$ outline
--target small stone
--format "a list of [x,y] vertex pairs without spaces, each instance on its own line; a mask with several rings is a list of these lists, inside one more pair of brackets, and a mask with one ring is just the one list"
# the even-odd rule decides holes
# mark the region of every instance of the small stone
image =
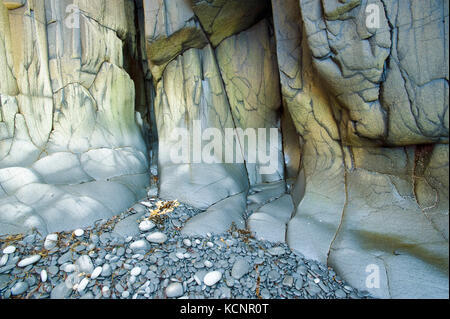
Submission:
[[46,282],[48,278],[47,272],[46,270],[42,270],[40,274],[40,277],[42,282]]
[[110,265],[109,264],[105,264],[102,266],[102,270],[101,275],[103,277],[108,277],[112,275],[112,270]]
[[168,239],[166,235],[160,232],[154,232],[146,237],[146,238],[149,242],[161,244],[165,242]]
[[119,247],[117,250],[116,255],[120,257],[122,257],[125,253],[125,248],[123,247]]
[[37,262],[41,259],[41,256],[39,255],[32,255],[34,256],[27,257],[23,259],[19,262],[17,266],[23,268],[29,265],[31,265]]
[[169,285],[168,286],[165,291],[167,297],[170,298],[174,298],[182,296],[184,292],[183,287],[184,286],[180,283],[176,282],[177,283],[172,283]]
[[213,263],[207,260],[205,262],[204,260],[204,265],[208,268],[209,268],[213,267]]
[[86,255],[81,255],[77,260],[75,264],[78,268],[79,272],[87,274],[91,274],[93,272],[94,268],[94,266],[90,257]]
[[12,254],[16,251],[16,247],[14,246],[9,246],[4,249],[3,250],[3,254]]
[[65,282],[63,282],[59,284],[51,291],[51,295],[50,298],[53,299],[63,299],[67,298],[70,294],[72,289],[66,286]]
[[150,246],[148,242],[144,240],[140,240],[136,241],[131,244],[130,245],[130,249],[134,250],[132,251],[146,250],[150,249]]
[[142,270],[140,267],[134,267],[131,271],[130,273],[131,275],[136,277],[140,275]]
[[44,247],[46,250],[50,250],[56,247],[58,239],[58,235],[56,234],[50,234],[46,236],[44,243]]
[[72,253],[70,250],[68,251],[59,257],[57,262],[58,262],[59,266],[60,265],[64,264],[72,260]]
[[94,299],[94,294],[93,296],[92,292],[89,292],[87,293],[81,297],[79,298],[82,299]]
[[101,275],[103,268],[100,266],[99,266],[95,268],[91,275],[91,279],[95,279],[99,277]]
[[83,278],[79,284],[78,285],[77,290],[79,293],[83,292],[89,283],[89,279],[87,278]]
[[282,284],[285,286],[290,287],[292,287],[294,282],[294,278],[291,276],[286,276],[283,280]]
[[102,296],[106,298],[109,298],[111,294],[110,289],[108,286],[103,286],[102,291]]
[[22,281],[18,281],[11,289],[11,293],[13,296],[17,296],[22,294],[26,292],[27,291],[29,287],[27,283]]
[[206,286],[212,286],[214,285],[220,281],[222,277],[222,273],[218,271],[214,271],[206,274],[203,280]]
[[181,260],[185,258],[183,253],[179,252],[175,254],[176,257]]
[[335,291],[335,294],[336,298],[343,299],[347,297],[347,294],[343,291],[345,290],[339,289]]
[[303,280],[301,277],[299,278],[295,281],[295,287],[297,290],[301,290],[303,287]]
[[183,242],[184,245],[188,247],[191,247],[192,245],[192,244],[191,240],[187,239],[184,239]]
[[297,268],[297,273],[298,273],[304,276],[307,274],[307,270],[306,266],[302,265]]
[[194,279],[198,285],[201,285],[203,282],[204,278],[206,274],[206,271],[202,270],[198,271],[197,271],[194,276]]
[[231,273],[232,277],[239,280],[240,279],[249,272],[251,268],[249,264],[245,259],[241,258],[234,263]]
[[286,252],[284,248],[280,247],[274,247],[270,249],[269,248],[268,253],[273,256],[277,256],[284,255]]
[[268,290],[264,288],[264,289],[261,290],[261,297],[264,299],[271,299],[271,295],[269,291]]
[[272,281],[276,281],[280,278],[280,274],[276,271],[275,270],[271,270],[268,274],[268,278]]
[[64,264],[61,268],[64,272],[69,273],[71,273],[77,270],[77,267],[73,264]]
[[123,293],[122,291],[122,298],[127,299],[125,298],[129,298],[130,294],[128,291],[124,291]]
[[347,285],[346,284],[343,288],[344,290],[348,292],[352,292],[353,290],[353,288]]
[[148,220],[143,220],[139,225],[139,230],[142,232],[146,232],[154,228],[156,225],[152,222]]
[[2,267],[7,264],[9,258],[8,256],[10,255],[6,254],[5,255],[4,254],[0,260],[0,267]]
[[73,233],[76,237],[80,237],[84,235],[84,230],[82,229],[76,229]]
[[58,273],[59,269],[57,266],[52,265],[52,267],[51,265],[48,269],[48,272],[52,275],[56,275]]

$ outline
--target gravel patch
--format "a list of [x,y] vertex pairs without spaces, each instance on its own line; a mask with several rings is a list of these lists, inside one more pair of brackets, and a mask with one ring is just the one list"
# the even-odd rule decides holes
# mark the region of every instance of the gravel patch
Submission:
[[254,239],[248,232],[233,228],[222,234],[203,237],[181,235],[180,231],[186,221],[202,211],[177,202],[164,202],[154,198],[147,198],[139,204],[139,210],[144,209],[148,212],[136,221],[140,233],[125,237],[114,232],[114,226],[120,221],[138,214],[134,207],[110,220],[99,220],[92,227],[66,232],[55,233],[43,236],[37,232],[0,237],[0,299],[16,298],[49,299],[144,299],[179,298],[202,299],[234,298],[253,299],[324,299],[369,298],[367,293],[358,291],[344,283],[331,268],[313,261],[307,260],[291,251],[286,244],[275,244]]

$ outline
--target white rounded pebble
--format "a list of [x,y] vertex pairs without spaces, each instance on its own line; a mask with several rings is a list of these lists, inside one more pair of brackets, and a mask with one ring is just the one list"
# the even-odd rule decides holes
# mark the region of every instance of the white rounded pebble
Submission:
[[84,290],[87,286],[89,283],[89,279],[87,278],[83,278],[79,284],[78,285],[77,290],[79,293],[84,291]]
[[207,246],[210,248],[213,248],[214,246],[215,245],[211,242],[207,242]]
[[182,284],[177,282],[178,283],[173,283],[168,286],[165,291],[168,298],[174,298],[182,296],[184,292],[183,286]]
[[129,298],[130,294],[128,291],[124,291],[122,294],[122,298]]
[[29,265],[33,264],[37,262],[41,259],[41,256],[39,255],[32,255],[34,256],[27,257],[21,260],[17,265],[19,267],[23,268]]
[[20,281],[22,282],[17,282],[11,289],[11,294],[14,296],[20,295],[26,292],[29,287],[29,286],[26,282]]
[[320,279],[319,278],[315,278],[314,281],[317,285],[320,281]]
[[57,246],[58,236],[57,234],[50,234],[46,236],[44,243],[44,247],[46,250],[50,250]]
[[84,235],[84,230],[80,229],[78,229],[74,231],[74,235],[77,237],[80,237]]
[[149,242],[161,244],[165,242],[167,239],[167,235],[163,234],[165,233],[158,232],[154,232],[147,236],[146,238]]
[[152,222],[148,220],[143,220],[139,225],[139,227],[140,231],[145,232],[150,230],[154,228],[155,226],[156,225]]
[[183,242],[184,245],[188,247],[191,247],[192,243],[191,240],[187,239],[184,239]]
[[214,271],[206,274],[203,280],[204,284],[208,286],[212,286],[219,282],[220,281],[222,277],[222,273],[218,271]]
[[46,282],[48,277],[47,272],[46,270],[42,270],[40,274],[41,280],[42,282]]
[[99,266],[95,268],[91,275],[91,279],[95,279],[99,277],[101,273],[103,268],[100,266]]
[[140,267],[135,267],[131,270],[130,274],[131,272],[131,275],[136,277],[140,275],[142,270],[141,269]]
[[12,254],[16,251],[16,247],[14,246],[9,246],[4,249],[3,250],[3,254]]
[[109,297],[110,295],[110,288],[108,286],[104,286],[102,289],[102,293],[103,297]]
[[9,258],[8,256],[10,255],[5,254],[5,256],[4,254],[0,260],[0,267],[2,267],[7,264]]
[[211,268],[213,265],[213,263],[207,260],[205,262],[204,260],[204,264],[207,268]]
[[147,242],[143,240],[139,240],[132,243],[131,243],[129,247],[133,250],[146,250],[150,248],[148,242]]
[[126,243],[128,243],[132,241],[133,237],[132,236],[128,236],[125,240]]

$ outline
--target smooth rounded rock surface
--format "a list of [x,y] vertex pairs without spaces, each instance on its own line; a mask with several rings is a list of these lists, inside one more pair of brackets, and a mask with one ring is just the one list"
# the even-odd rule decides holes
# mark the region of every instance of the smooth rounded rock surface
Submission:
[[184,293],[183,286],[181,283],[172,283],[167,287],[165,291],[168,298],[174,298],[181,297],[183,294]]
[[12,254],[16,251],[16,247],[14,246],[9,246],[3,249],[3,254]]
[[95,268],[91,275],[91,279],[95,279],[99,277],[102,272],[103,268],[100,266],[99,266]]
[[17,296],[22,294],[26,292],[29,286],[26,282],[21,281],[19,282],[18,282],[13,286],[11,290],[11,294],[14,296]]
[[163,243],[169,239],[166,237],[168,236],[163,233],[159,232],[155,232],[147,236],[146,238],[149,242],[154,243],[162,244]]
[[148,220],[143,220],[139,225],[139,230],[143,232],[149,231],[155,227],[155,224],[152,222]]
[[142,270],[140,267],[136,267],[132,269],[130,273],[131,275],[136,277],[140,275]]
[[41,259],[41,256],[39,255],[32,255],[34,256],[27,257],[23,259],[19,262],[17,266],[22,268],[33,264],[37,262]]
[[249,264],[246,260],[241,258],[242,259],[238,259],[234,264],[232,269],[231,274],[234,278],[239,280],[251,270],[251,268]]
[[58,239],[58,235],[56,234],[50,234],[46,236],[44,243],[44,247],[46,250],[50,250],[56,247]]
[[203,280],[205,285],[210,286],[212,286],[219,282],[222,278],[222,273],[218,271],[214,271],[206,274]]
[[82,229],[78,229],[74,231],[74,235],[77,237],[80,237],[84,235],[84,230]]
[[150,246],[148,242],[144,240],[139,240],[134,242],[128,247],[134,251],[142,250],[146,250],[150,249]]
[[43,283],[47,281],[48,277],[47,271],[46,270],[42,270],[40,274],[40,275],[41,280]]

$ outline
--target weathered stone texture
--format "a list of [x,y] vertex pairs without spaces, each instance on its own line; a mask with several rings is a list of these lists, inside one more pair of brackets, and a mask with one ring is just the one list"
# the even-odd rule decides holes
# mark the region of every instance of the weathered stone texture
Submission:
[[[448,245],[448,67],[444,57],[448,56],[448,12],[448,1],[309,1],[284,1],[272,0],[283,101],[289,110],[302,142],[302,165],[299,180],[293,193],[295,203],[299,203],[295,214],[288,224],[287,237],[290,246],[306,256],[329,264],[354,286],[380,297],[448,297]],[[366,28],[366,6],[374,3],[380,10],[380,29]],[[381,287],[370,289],[366,286],[366,267],[373,264],[379,266]],[[403,147],[386,148],[395,145]]]
[[134,19],[134,1],[68,1],[24,1],[22,6],[0,5],[0,46],[2,82],[0,89],[0,190],[0,208],[1,232],[21,232],[31,228],[37,228],[44,233],[88,225],[98,219],[109,217],[126,209],[143,194],[148,183],[148,168],[147,147],[137,124],[134,108],[135,98],[135,86],[124,68],[123,51],[126,39],[136,38]]

